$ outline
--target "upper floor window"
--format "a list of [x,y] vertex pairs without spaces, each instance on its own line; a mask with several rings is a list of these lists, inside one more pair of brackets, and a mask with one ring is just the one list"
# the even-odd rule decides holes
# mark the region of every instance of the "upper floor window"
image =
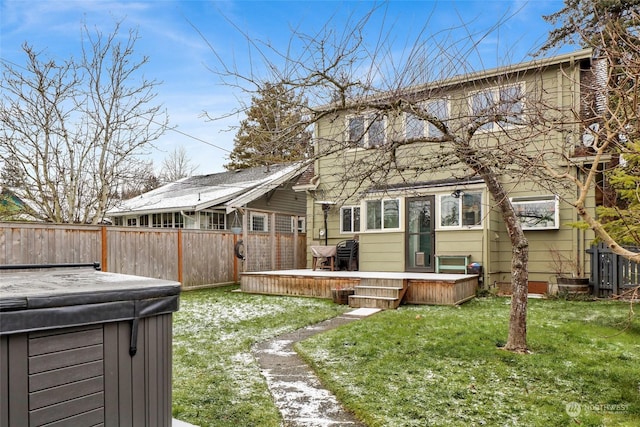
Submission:
[[340,229],[341,233],[358,233],[360,230],[360,207],[345,206],[340,209]]
[[475,92],[470,95],[470,104],[472,120],[481,119],[490,120],[495,117],[499,117],[499,119],[486,123],[478,129],[483,130],[495,131],[507,127],[515,125],[522,124],[524,119],[524,84],[511,85],[493,88]]
[[481,225],[483,215],[482,210],[482,192],[456,192],[449,195],[441,195],[439,199],[440,219],[439,225],[443,228],[451,228],[472,227]]
[[[418,115],[411,113],[405,113],[405,138],[410,139],[421,138],[425,137],[436,138],[441,137],[443,134],[431,121],[425,120]],[[431,116],[442,122],[446,122],[449,118],[449,102],[445,99],[427,101],[421,105],[426,116]]]
[[347,118],[348,141],[355,144],[360,147],[367,148],[376,147],[382,145],[386,142],[386,120],[384,116],[373,114],[352,116]]
[[384,199],[382,200],[369,200],[365,202],[366,212],[366,230],[379,230],[398,229],[400,226],[400,205],[398,199]]

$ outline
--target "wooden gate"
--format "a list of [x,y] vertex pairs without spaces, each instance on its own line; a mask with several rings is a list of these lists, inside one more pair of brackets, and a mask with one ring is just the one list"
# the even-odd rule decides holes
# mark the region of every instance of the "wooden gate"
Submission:
[[[590,284],[596,297],[608,297],[614,295],[618,295],[630,289],[640,285],[640,264],[629,260],[621,256],[614,253],[609,247],[602,243],[591,247],[587,252],[591,255],[591,271]],[[640,248],[634,247],[628,247],[627,249],[638,252]]]

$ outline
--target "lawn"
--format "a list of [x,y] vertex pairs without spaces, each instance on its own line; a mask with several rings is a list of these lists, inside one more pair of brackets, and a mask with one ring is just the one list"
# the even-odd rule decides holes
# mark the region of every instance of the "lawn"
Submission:
[[[554,300],[530,300],[529,339],[532,355],[516,355],[499,349],[506,338],[509,307],[507,298],[474,299],[460,307],[404,306],[394,311],[387,311],[311,338],[299,344],[298,349],[345,404],[370,426],[469,426],[473,425],[556,426],[635,426],[640,425],[640,320],[636,317],[631,325],[627,324],[628,305],[612,302],[585,302]],[[323,299],[259,296],[230,292],[232,287],[184,293],[181,298],[181,307],[174,317],[174,378],[173,413],[175,417],[202,426],[280,426],[281,420],[250,350],[252,344],[336,315],[347,309]]]
[[410,306],[394,311],[388,311],[312,338],[298,345],[297,349],[315,368],[323,380],[347,406],[370,426],[582,426],[640,426],[640,320],[636,317],[632,324],[628,323],[629,306],[621,303],[548,300],[530,300],[528,331],[528,341],[533,354],[519,356],[500,349],[506,339],[510,300],[499,298],[475,299],[460,307]]
[[254,358],[251,354],[251,346],[255,343],[335,316],[345,311],[347,307],[335,305],[331,301],[307,298],[290,298],[244,294],[232,291],[238,287],[226,287],[206,290],[186,292],[181,295],[180,310],[174,314],[173,343],[173,417],[201,426],[266,427],[281,425],[281,419]]

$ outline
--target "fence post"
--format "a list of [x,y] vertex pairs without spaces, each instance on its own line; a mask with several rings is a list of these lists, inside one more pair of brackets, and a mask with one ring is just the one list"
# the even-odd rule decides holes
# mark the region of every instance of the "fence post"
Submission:
[[107,263],[108,259],[108,249],[107,238],[108,236],[107,231],[107,227],[103,225],[101,228],[101,271],[108,271],[108,267]]
[[297,215],[292,217],[293,221],[293,243],[292,241],[293,247],[293,264],[292,268],[297,269],[299,264],[298,259],[299,254],[298,253],[298,222],[299,218]]
[[178,266],[177,264],[178,276],[178,281],[182,286],[183,280],[183,238],[182,229],[178,229],[177,238],[178,239],[177,244],[177,258]]
[[597,280],[598,276],[597,271],[597,262],[595,262],[597,255],[597,247],[592,245],[586,252],[590,255],[590,285],[592,289],[594,295],[597,295],[599,286]]
[[272,212],[271,217],[271,222],[272,228],[271,226],[270,241],[271,245],[270,245],[273,250],[271,252],[271,265],[270,270],[277,270],[278,268],[279,245],[276,239],[276,214]]

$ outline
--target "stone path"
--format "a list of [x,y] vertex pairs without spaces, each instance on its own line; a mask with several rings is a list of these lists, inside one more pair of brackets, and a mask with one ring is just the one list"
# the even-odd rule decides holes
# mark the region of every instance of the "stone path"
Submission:
[[365,425],[344,409],[331,392],[324,388],[317,377],[308,365],[299,357],[293,348],[295,343],[322,332],[376,313],[379,309],[357,309],[334,318],[272,339],[258,344],[253,348],[253,352],[267,381],[268,386],[283,417],[285,426],[296,427],[364,427]]

